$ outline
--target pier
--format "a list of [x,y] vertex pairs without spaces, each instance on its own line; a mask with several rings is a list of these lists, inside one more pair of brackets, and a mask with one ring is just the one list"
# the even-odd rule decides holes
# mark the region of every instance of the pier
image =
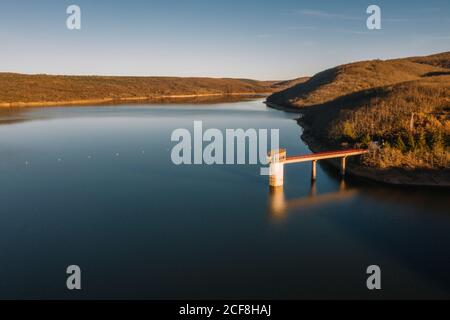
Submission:
[[316,181],[316,169],[317,161],[328,159],[340,158],[340,173],[342,177],[345,176],[346,166],[346,158],[348,157],[361,155],[370,152],[366,149],[352,149],[321,152],[303,155],[287,156],[286,149],[272,150],[268,155],[270,164],[269,184],[271,188],[283,187],[284,175],[284,165],[294,163],[307,162],[311,161],[311,180]]

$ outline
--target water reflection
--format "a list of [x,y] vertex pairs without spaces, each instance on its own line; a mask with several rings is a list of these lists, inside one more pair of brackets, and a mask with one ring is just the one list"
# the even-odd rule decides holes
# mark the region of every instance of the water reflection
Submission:
[[15,108],[9,109],[11,108],[0,108],[0,125],[2,125],[13,124],[27,121],[27,119],[25,116],[26,112],[22,109]]
[[311,181],[310,190],[307,196],[290,199],[286,199],[283,188],[281,187],[269,189],[269,213],[272,218],[279,219],[284,217],[291,211],[303,211],[303,209],[308,209],[314,206],[318,206],[335,202],[339,202],[356,196],[360,192],[355,188],[348,188],[345,179],[341,179],[339,183],[339,187],[338,191],[321,194],[317,193],[317,181]]

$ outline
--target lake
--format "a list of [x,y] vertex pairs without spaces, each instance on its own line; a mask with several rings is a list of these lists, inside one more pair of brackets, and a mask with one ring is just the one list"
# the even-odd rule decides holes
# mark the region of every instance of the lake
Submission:
[[[0,112],[0,298],[117,298],[186,299],[209,298],[239,299],[364,298],[450,298],[450,217],[448,189],[390,187],[349,178],[341,182],[337,170],[318,162],[316,185],[310,186],[310,162],[285,166],[284,193],[269,193],[268,176],[261,176],[259,165],[174,165],[171,160],[171,132],[178,128],[192,128],[194,120],[202,120],[204,128],[275,128],[280,130],[280,146],[287,148],[288,154],[303,154],[311,152],[300,138],[303,129],[295,122],[296,115],[266,108],[261,99],[231,103],[197,104],[164,104],[36,108]],[[66,287],[66,268],[74,263],[82,269],[82,291],[69,291]],[[373,263],[381,267],[381,290],[368,291],[366,268]]]

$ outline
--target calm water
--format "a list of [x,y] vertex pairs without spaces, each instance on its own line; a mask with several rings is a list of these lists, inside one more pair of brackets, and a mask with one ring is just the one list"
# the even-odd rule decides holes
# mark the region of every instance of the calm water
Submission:
[[[335,170],[318,166],[316,186],[312,189],[310,183],[310,164],[286,165],[284,194],[269,195],[267,177],[261,176],[257,165],[175,166],[170,159],[170,133],[177,128],[193,128],[193,120],[202,120],[205,128],[280,128],[280,144],[291,154],[308,153],[308,149],[300,139],[301,129],[290,114],[268,109],[259,101],[204,105],[145,105],[28,109],[0,114],[0,298],[396,298],[427,297],[450,298],[450,219],[448,190],[402,189],[349,181],[341,183]],[[78,264],[82,270],[82,292],[65,290],[66,266]],[[373,292],[366,289],[366,266],[378,264],[382,271],[382,291]]]

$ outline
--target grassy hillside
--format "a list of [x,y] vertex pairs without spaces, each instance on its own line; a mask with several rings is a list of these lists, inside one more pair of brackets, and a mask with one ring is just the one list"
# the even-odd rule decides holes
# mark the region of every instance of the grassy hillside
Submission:
[[412,62],[430,65],[440,67],[446,68],[450,69],[450,52],[443,52],[445,53],[441,53],[433,55],[421,57],[417,57],[407,58],[404,60],[408,60]]
[[307,77],[299,77],[299,78],[288,80],[281,81],[270,83],[270,85],[276,92],[281,91],[294,86],[305,82],[309,80],[311,78]]
[[327,70],[316,75],[306,82],[275,94],[268,98],[269,102],[303,110],[304,116],[301,121],[305,127],[305,136],[313,139],[325,148],[350,147],[369,147],[374,151],[364,158],[362,164],[368,168],[383,169],[395,168],[406,169],[450,169],[450,69],[445,68],[450,64],[450,52],[426,57],[417,57],[384,61],[379,60],[359,62],[341,66]]
[[339,66],[326,70],[315,75],[307,81],[275,94],[269,97],[268,101],[273,103],[286,105],[294,107],[303,107],[321,104],[331,101],[341,96],[367,89],[384,86],[407,81],[416,80],[427,76],[448,73],[448,69],[443,68],[450,59],[450,53],[446,53],[427,57],[423,57],[382,61],[378,60],[358,62]]
[[91,102],[103,102],[126,100],[149,100],[169,96],[202,95],[253,94],[273,92],[278,89],[284,89],[285,86],[274,85],[277,81],[260,81],[245,79],[188,78],[166,77],[123,77],[101,76],[63,76],[41,75],[29,75],[10,73],[0,73],[0,106],[43,105]]

